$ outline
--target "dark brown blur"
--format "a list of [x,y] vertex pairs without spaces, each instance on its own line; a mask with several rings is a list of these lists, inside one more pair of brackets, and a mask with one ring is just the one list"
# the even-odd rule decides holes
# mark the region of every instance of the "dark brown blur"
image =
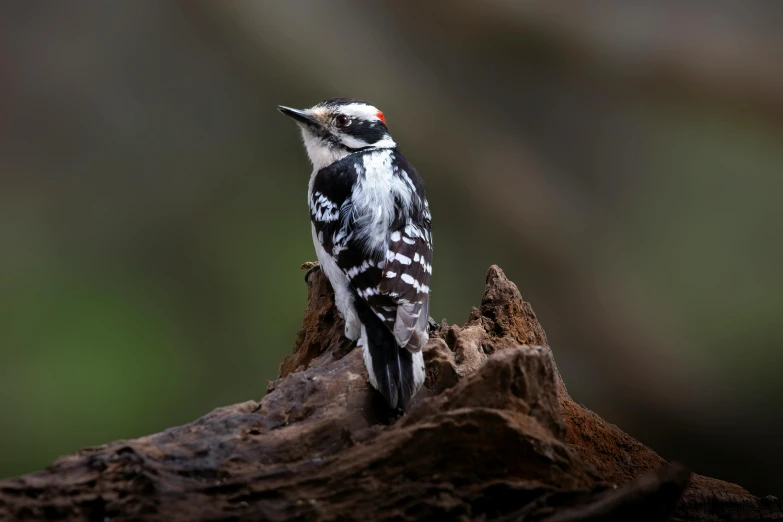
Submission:
[[278,103],[301,108],[337,95],[365,99],[384,110],[394,138],[426,180],[436,238],[431,315],[461,324],[480,297],[487,266],[499,263],[539,314],[572,396],[670,459],[683,462],[697,472],[740,483],[758,495],[783,493],[781,345],[783,341],[783,146],[783,3],[765,2],[619,0],[583,3],[406,1],[154,2],[86,0],[68,3],[33,1],[0,4],[0,477],[31,471],[83,446],[134,437],[188,421],[220,405],[259,398],[294,339],[307,296],[300,263],[314,259],[305,195],[310,168],[295,125],[275,111]]

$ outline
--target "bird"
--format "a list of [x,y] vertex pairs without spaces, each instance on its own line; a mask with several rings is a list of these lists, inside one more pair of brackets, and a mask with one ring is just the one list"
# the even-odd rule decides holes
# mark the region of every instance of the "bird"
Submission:
[[345,323],[344,337],[361,348],[370,383],[383,397],[392,411],[404,412],[425,380],[425,368],[422,350],[430,337],[428,328],[433,247],[431,225],[432,218],[423,180],[415,168],[403,155],[389,132],[384,112],[369,103],[351,98],[332,98],[302,110],[280,105],[277,110],[297,122],[312,168],[307,195],[313,241],[320,267],[333,287],[336,306]]

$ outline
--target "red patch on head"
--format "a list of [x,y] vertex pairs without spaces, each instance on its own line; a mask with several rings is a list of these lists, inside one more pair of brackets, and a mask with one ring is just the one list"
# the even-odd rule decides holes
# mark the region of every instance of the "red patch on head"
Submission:
[[384,125],[386,125],[386,121],[383,112],[379,111],[378,111],[376,115],[378,119],[384,123]]

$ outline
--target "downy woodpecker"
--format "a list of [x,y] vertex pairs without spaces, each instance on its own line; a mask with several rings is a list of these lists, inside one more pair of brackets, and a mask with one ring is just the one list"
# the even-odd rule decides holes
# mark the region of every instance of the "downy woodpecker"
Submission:
[[361,347],[370,382],[384,397],[392,409],[404,410],[425,379],[422,349],[428,340],[429,284],[432,268],[431,216],[423,182],[416,170],[404,157],[388,131],[383,113],[372,105],[355,99],[339,98],[324,101],[308,109],[299,110],[279,105],[279,111],[295,120],[299,126],[313,170],[309,181],[308,198],[314,245],[320,265],[334,289],[336,306],[345,320],[345,336]]

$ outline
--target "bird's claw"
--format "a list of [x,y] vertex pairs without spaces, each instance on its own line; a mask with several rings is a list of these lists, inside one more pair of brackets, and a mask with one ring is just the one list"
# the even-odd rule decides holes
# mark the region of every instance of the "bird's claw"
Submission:
[[434,332],[440,329],[442,325],[438,324],[431,316],[428,319],[428,328],[429,332]]
[[305,283],[309,282],[309,278],[312,273],[321,269],[319,262],[307,262],[301,265],[301,269],[308,269],[304,277]]

